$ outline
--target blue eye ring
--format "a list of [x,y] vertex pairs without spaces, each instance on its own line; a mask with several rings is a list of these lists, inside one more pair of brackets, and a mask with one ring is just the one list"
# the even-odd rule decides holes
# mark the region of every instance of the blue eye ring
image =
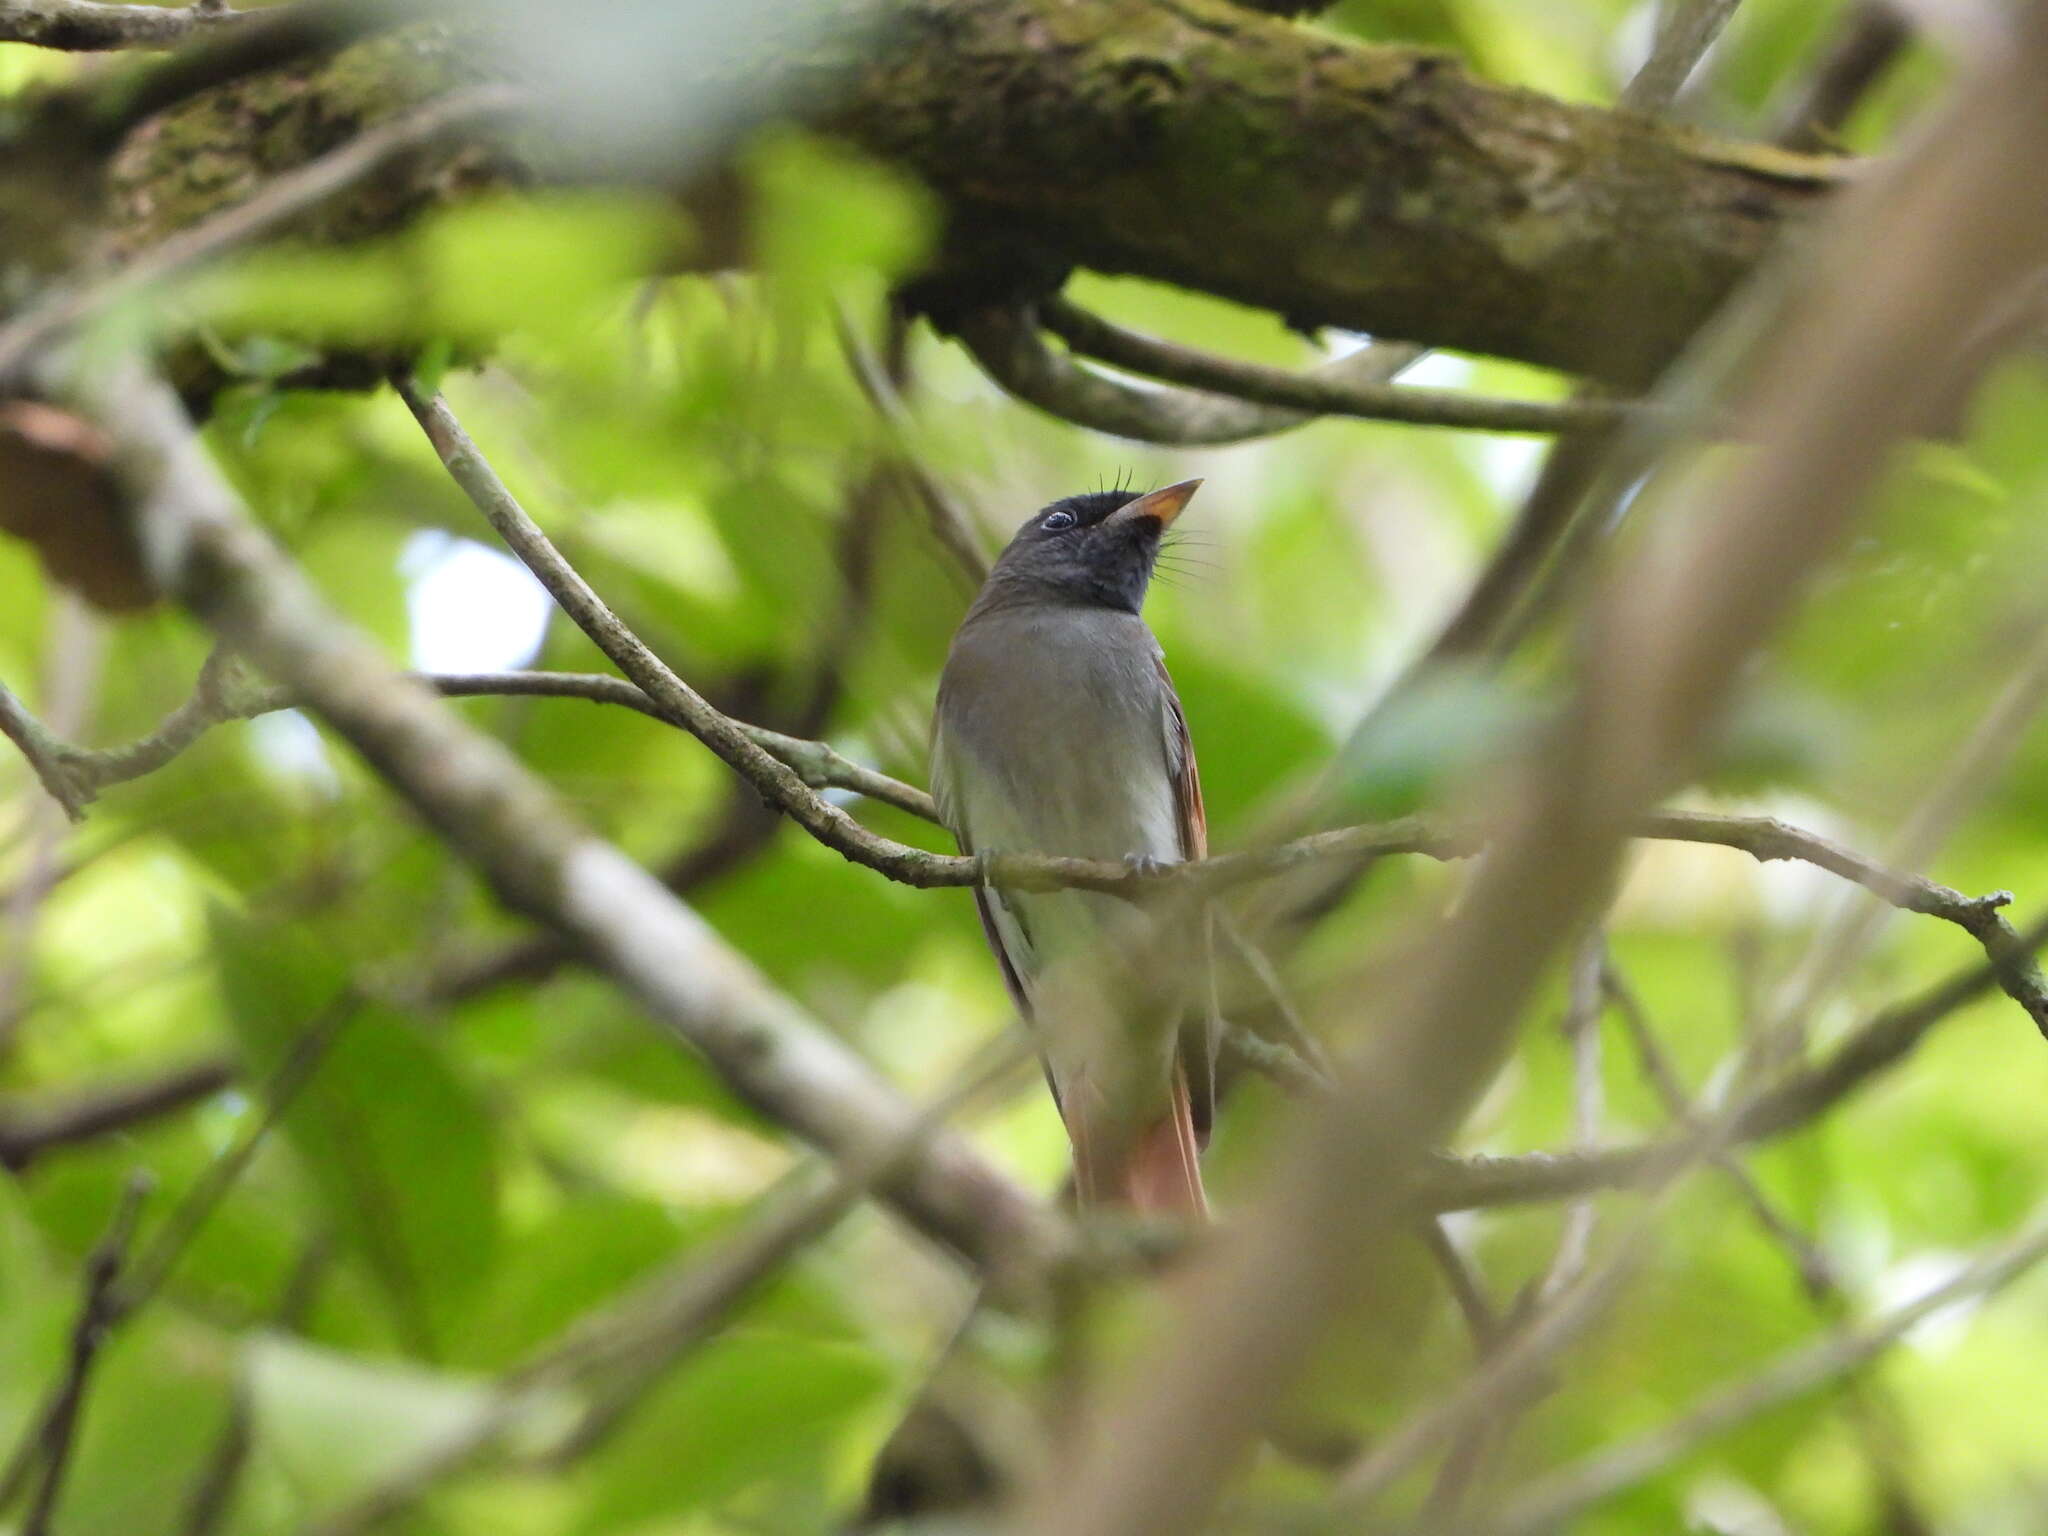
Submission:
[[1075,525],[1076,519],[1073,513],[1062,510],[1051,513],[1043,520],[1041,527],[1046,531],[1056,532],[1068,529]]

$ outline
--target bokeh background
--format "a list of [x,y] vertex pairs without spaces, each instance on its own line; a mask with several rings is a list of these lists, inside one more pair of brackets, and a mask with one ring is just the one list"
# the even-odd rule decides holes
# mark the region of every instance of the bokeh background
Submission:
[[[658,194],[547,190],[457,207],[358,248],[245,254],[101,320],[89,343],[196,334],[238,381],[215,401],[206,444],[327,597],[413,668],[608,670],[480,523],[394,395],[277,388],[312,349],[403,332],[431,340],[424,368],[531,512],[649,645],[722,707],[920,783],[932,688],[970,587],[932,535],[905,454],[965,507],[986,550],[1047,499],[1110,482],[1205,478],[1148,606],[1193,723],[1216,846],[1234,846],[1309,779],[1444,620],[1530,486],[1545,445],[1536,438],[1333,420],[1230,449],[1162,450],[1069,427],[1004,396],[955,345],[917,325],[902,343],[903,426],[874,408],[846,364],[839,319],[882,348],[885,294],[931,248],[935,213],[919,189],[833,145],[774,128],[748,147],[753,270],[647,279],[686,232]],[[88,1400],[59,1525],[64,1534],[306,1530],[487,1409],[504,1379],[577,1317],[716,1243],[801,1157],[604,981],[544,953],[346,749],[291,711],[217,728],[162,771],[110,790],[72,827],[13,755],[0,758],[0,1115],[25,1118],[97,1088],[218,1061],[232,1080],[180,1112],[40,1155],[0,1183],[0,1448],[33,1423],[71,1335],[82,1264],[140,1169],[145,1238],[264,1116],[261,1079],[348,983],[364,993],[296,1101],[179,1253],[160,1296],[111,1339]],[[1907,1059],[1805,1130],[1743,1156],[1771,1207],[1824,1256],[1839,1292],[1816,1302],[1791,1249],[1726,1176],[1695,1175],[1633,1281],[1499,1454],[1527,1472],[1651,1425],[1851,1315],[1907,1301],[2024,1220],[2048,1172],[2048,1051],[2019,1007],[1996,993],[1954,1013]],[[1960,407],[1954,436],[1900,453],[1875,509],[1749,681],[1690,804],[1772,814],[1882,857],[2045,643],[2048,375],[2023,354]],[[423,1532],[668,1533],[826,1530],[858,1502],[867,1466],[970,1301],[967,1280],[888,1217],[865,1208],[796,1259],[715,1336],[642,1384],[611,1434],[566,1462],[529,1456],[571,1407],[545,1403],[390,1528]],[[945,1091],[1010,1020],[966,893],[898,887],[774,819],[693,739],[651,720],[575,700],[482,699],[459,705],[641,861],[690,868],[683,893],[729,943],[917,1098]],[[1901,1481],[1931,1530],[2024,1534],[2048,1520],[2038,1386],[2048,1365],[2048,1278],[1919,1326],[1870,1370],[1740,1427],[1573,1527],[1586,1532],[1887,1530],[1886,1484]],[[1638,849],[1607,924],[1611,954],[1689,1092],[1706,1092],[1855,892],[1813,868],[1664,842]],[[99,746],[146,734],[189,693],[209,641],[174,611],[108,620],[47,580],[26,545],[0,540],[0,676],[62,735]],[[1607,103],[1649,44],[1653,7],[1600,0],[1347,0],[1314,23],[1349,36],[1442,45],[1484,76],[1575,100]],[[1456,1309],[1420,1259],[1400,1319],[1363,1322],[1317,1374],[1321,1407],[1356,1434],[1383,1428],[1463,1370],[1471,1349]],[[2021,925],[2048,908],[2048,736],[2030,725],[1978,784],[1925,872],[1967,893],[2011,889]],[[1498,722],[1554,687],[1570,640],[1551,629],[1447,716],[1403,724],[1355,768],[1369,808],[1398,815],[1467,780]],[[1676,110],[1710,131],[1762,137],[1844,9],[1814,0],[1747,0]],[[1333,1051],[1372,1029],[1375,998],[1325,985],[1452,893],[1455,869],[1390,859],[1319,927],[1292,974]],[[1361,343],[1156,285],[1081,275],[1068,294],[1121,323],[1263,362],[1301,367]],[[1801,1021],[1809,1050],[1973,961],[1969,939],[1933,918],[1892,914]],[[1560,980],[1461,1140],[1468,1153],[1568,1147],[1576,1134]],[[1972,43],[1970,7],[1925,7],[1919,34],[1843,129],[1843,149],[1878,153],[1911,131]],[[1066,1171],[1058,1119],[1027,1073],[961,1120],[993,1158],[1050,1196]],[[1552,1259],[1556,1204],[1453,1216],[1449,1227],[1503,1305]],[[1225,1114],[1210,1161],[1221,1210],[1253,1186],[1286,1097],[1252,1083]],[[1635,1141],[1672,1118],[1610,1012],[1598,1139]],[[1571,381],[1498,361],[1433,354],[1408,381],[1562,399]],[[0,102],[77,73],[72,58],[0,45]],[[1022,1383],[1050,1368],[1045,1337],[1002,1324],[984,1347]],[[205,1477],[239,1436],[239,1477],[214,1525],[191,1524]],[[936,828],[845,796],[889,836],[944,850]],[[1317,1484],[1273,1455],[1250,1486],[1284,1502]],[[1633,1209],[1624,1193],[1602,1197],[1595,1243]]]

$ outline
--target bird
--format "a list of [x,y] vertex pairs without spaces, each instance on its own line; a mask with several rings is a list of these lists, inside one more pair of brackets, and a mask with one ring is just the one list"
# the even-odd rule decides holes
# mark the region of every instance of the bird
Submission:
[[[1142,607],[1165,534],[1202,482],[1187,480],[1148,492],[1100,490],[1052,501],[1024,522],[991,569],[954,636],[941,674],[931,736],[931,782],[937,810],[964,854],[1031,853],[1091,858],[1151,869],[1207,856],[1206,814],[1187,718]],[[1073,1183],[1079,1206],[1202,1218],[1209,1212],[1200,1166],[1213,1106],[1215,1043],[1210,1020],[1188,1019],[1157,976],[1113,975],[1115,964],[1146,952],[1152,918],[1124,895],[1070,889],[1032,893],[982,884],[973,890],[982,926],[1014,1005],[1032,1029],[1073,1150]],[[1142,1007],[1103,1005],[1116,980],[1132,983]]]

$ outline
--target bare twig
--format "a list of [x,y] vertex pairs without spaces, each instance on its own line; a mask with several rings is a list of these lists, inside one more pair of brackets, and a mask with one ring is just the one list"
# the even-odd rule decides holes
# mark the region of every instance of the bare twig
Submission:
[[[1234,1023],[1226,1028],[1225,1045],[1249,1065],[1297,1092],[1331,1091],[1338,1081],[1328,1056],[1301,1017],[1282,977],[1266,951],[1244,931],[1234,914],[1219,909],[1212,912],[1213,926],[1228,940],[1267,997],[1277,1026],[1270,1035],[1255,1035]],[[1212,959],[1208,967],[1213,979],[1220,971]],[[1212,999],[1213,1011],[1220,1017],[1226,1011]]]
[[1844,11],[1817,67],[1800,84],[1776,116],[1775,141],[1790,149],[1813,152],[1836,148],[1835,138],[1855,109],[1911,41],[1913,29],[1904,9],[1890,0],[1859,0]]
[[230,10],[223,0],[199,0],[182,7],[105,3],[96,0],[0,0],[0,42],[22,43],[60,51],[91,52],[172,47],[201,30],[221,30],[250,20],[261,13]]
[[852,316],[842,304],[834,309],[835,328],[850,371],[889,435],[899,469],[926,508],[933,535],[970,586],[977,589],[988,573],[990,560],[975,519],[911,445],[909,413],[887,368],[863,337]]
[[138,1173],[128,1179],[108,1228],[85,1261],[84,1292],[70,1337],[64,1374],[35,1435],[43,1466],[22,1528],[22,1536],[49,1536],[75,1437],[78,1419],[100,1349],[119,1315],[115,1294],[143,1201],[150,1187],[147,1177]]
[[228,653],[216,647],[203,664],[191,695],[155,731],[121,747],[91,753],[68,747],[62,752],[67,770],[83,783],[89,798],[106,785],[126,782],[156,771],[190,747],[208,728],[236,714],[225,691],[232,662]]
[[[1582,942],[1571,967],[1569,1000],[1561,1029],[1572,1058],[1573,1143],[1576,1149],[1589,1149],[1599,1145],[1604,1105],[1600,1027],[1605,1000],[1601,984],[1605,955],[1604,937],[1596,932]],[[1586,1266],[1597,1216],[1597,1203],[1583,1198],[1568,1209],[1558,1245],[1534,1295],[1537,1304],[1558,1294],[1574,1282]]]
[[[1006,310],[985,310],[959,320],[957,335],[986,373],[1007,391],[1050,415],[1087,428],[1145,442],[1176,446],[1213,446],[1241,442],[1306,425],[1315,415],[1297,408],[1263,405],[1216,393],[1133,386],[1089,368],[1045,345],[1032,315]],[[1390,347],[1386,350],[1368,350],[1330,365],[1337,379],[1356,378],[1363,384],[1377,383],[1414,359],[1414,349]]]
[[[1391,1485],[1443,1443],[1475,1437],[1490,1445],[1495,1427],[1536,1397],[1547,1384],[1551,1361],[1602,1313],[1641,1260],[1641,1245],[1624,1241],[1600,1266],[1582,1274],[1544,1306],[1530,1313],[1457,1387],[1406,1418],[1396,1429],[1375,1443],[1339,1480],[1334,1504],[1345,1517],[1357,1518]],[[1675,1169],[1667,1169],[1662,1189],[1668,1192]]]
[[[1311,373],[1296,373],[1181,346],[1109,324],[1062,298],[1042,300],[1035,318],[1078,353],[1173,383],[1268,407],[1314,415],[1349,417],[1449,428],[1504,432],[1550,433],[1611,425],[1634,408],[1605,398],[1547,401],[1484,397],[1453,390],[1375,382],[1357,377],[1361,369],[1384,367],[1385,355],[1367,354],[1361,362],[1349,357]],[[1413,352],[1393,353],[1405,367]]]
[[[1651,1026],[1639,998],[1612,964],[1603,964],[1601,983],[1631,1042],[1643,1074],[1674,1123],[1691,1132],[1700,1128],[1696,1108]],[[1712,1154],[1710,1161],[1725,1175],[1757,1222],[1791,1257],[1804,1289],[1814,1298],[1841,1295],[1826,1256],[1779,1212],[1741,1160],[1726,1148]]]
[[[1858,1088],[1908,1055],[1932,1027],[1988,993],[1998,982],[1997,966],[1988,961],[1959,971],[1903,1003],[1884,1009],[1848,1033],[1822,1061],[1798,1070],[1756,1093],[1731,1115],[1728,1145],[1777,1138],[1812,1122]],[[1423,1172],[1415,1195],[1420,1208],[1438,1211],[1555,1199],[1585,1189],[1635,1187],[1655,1179],[1658,1169],[1689,1154],[1690,1141],[1678,1138],[1584,1153],[1541,1153],[1518,1157],[1442,1158]],[[2019,934],[2018,947],[2031,954],[2048,942],[2048,919]]]
[[[1600,985],[1605,951],[1604,936],[1597,931],[1582,940],[1571,964],[1567,1006],[1560,1027],[1572,1058],[1573,1143],[1585,1150],[1598,1144],[1603,1113],[1601,1025],[1605,999]],[[1426,1519],[1444,1521],[1463,1504],[1484,1466],[1510,1438],[1517,1423],[1554,1385],[1546,1373],[1529,1372],[1520,1390],[1502,1393],[1491,1409],[1462,1427],[1441,1463],[1426,1508]],[[1480,1351],[1483,1364],[1575,1286],[1587,1269],[1599,1208],[1590,1194],[1573,1201],[1564,1214],[1558,1241],[1543,1273],[1523,1289],[1517,1305]]]
[[[1825,1251],[1778,1208],[1734,1150],[1723,1147],[1712,1152],[1710,1161],[1727,1179],[1762,1231],[1788,1255],[1803,1289],[1819,1315],[1833,1326],[1848,1318],[1852,1303]],[[1871,1475],[1898,1536],[1925,1536],[1935,1528],[1919,1510],[1910,1482],[1905,1442],[1898,1415],[1878,1383],[1851,1376],[1849,1405]],[[1602,967],[1601,985],[1631,1039],[1643,1073],[1675,1123],[1696,1129],[1695,1108],[1655,1033],[1637,994],[1610,962]]]
[[1445,1279],[1447,1287],[1472,1339],[1475,1353],[1483,1356],[1500,1337],[1505,1322],[1499,1309],[1487,1294],[1482,1277],[1452,1236],[1443,1220],[1438,1216],[1423,1223],[1420,1229],[1425,1246]]
[[[71,787],[88,801],[104,788],[154,772],[188,749],[208,729],[223,722],[299,707],[299,698],[287,688],[225,683],[204,673],[193,695],[152,732],[120,747],[96,750],[80,748],[60,740],[22,712],[36,734],[36,744]],[[935,810],[927,793],[845,758],[827,743],[795,737],[735,720],[734,727],[787,764],[808,787],[852,790],[927,820],[935,820]],[[674,719],[640,689],[624,679],[607,675],[542,672],[506,672],[474,674],[407,674],[445,697],[511,696],[572,698],[622,706],[673,725]]]
[[[825,723],[837,702],[873,596],[876,536],[894,480],[886,464],[876,463],[849,485],[848,509],[839,534],[840,592],[830,616],[820,627],[794,705],[777,707],[776,726],[792,740],[806,740]],[[774,845],[782,817],[742,780],[733,779],[708,827],[656,867],[662,885],[688,900],[703,887],[723,879]],[[424,980],[424,997],[435,1002],[453,1002],[511,981],[542,981],[574,957],[558,934],[535,933],[492,944],[488,949],[445,957]],[[792,690],[768,683],[766,673],[743,674],[738,690],[722,707],[729,714]],[[824,773],[815,779],[801,760],[792,763],[813,788],[848,781]],[[776,750],[765,730],[755,740]],[[902,370],[887,364],[887,375],[894,380]],[[893,327],[888,338],[892,344],[901,341]]]
[[1620,98],[1621,105],[1638,111],[1660,112],[1669,108],[1735,11],[1741,0],[1663,0],[1659,7],[1656,33],[1650,54],[1625,87]]
[[[1551,1361],[1599,1320],[1648,1254],[1658,1216],[1671,1200],[1682,1176],[1699,1163],[1725,1159],[1739,1132],[1741,1105],[1712,1116],[1695,1115],[1688,1104],[1682,1119],[1688,1130],[1677,1151],[1645,1174],[1651,1202],[1616,1240],[1598,1268],[1586,1267],[1548,1294],[1507,1343],[1451,1391],[1414,1414],[1358,1461],[1338,1484],[1339,1505],[1356,1516],[1441,1440],[1487,1433],[1533,1398],[1546,1382]],[[1597,1010],[1604,995],[1597,954],[1583,953],[1573,989],[1589,997]],[[1755,1036],[1744,1047],[1742,1066],[1761,1048]]]
[[751,739],[678,676],[631,631],[566,560],[515,499],[439,397],[428,399],[409,381],[397,385],[451,475],[514,553],[536,576],[576,624],[656,703],[666,718],[688,730],[758,790],[824,844],[849,859],[917,884],[936,869],[933,856],[877,835],[805,785],[797,773]]
[[[66,820],[77,820],[77,805],[59,801],[63,816],[50,816],[48,806],[31,801],[23,821],[29,847],[18,882],[0,909],[0,1007],[0,1058],[11,1051],[29,1007],[23,993],[33,970],[33,944],[38,918],[61,873]],[[40,685],[52,717],[46,732],[11,698],[0,697],[0,709],[10,728],[24,730],[36,739],[36,772],[43,773],[44,753],[52,739],[80,729],[89,717],[105,651],[105,632],[76,595],[60,595],[50,606],[48,645]],[[61,782],[71,778],[58,770]]]
[[1942,1285],[1862,1327],[1830,1336],[1790,1352],[1752,1377],[1720,1390],[1665,1426],[1551,1473],[1507,1501],[1498,1516],[1479,1525],[1486,1536],[1534,1536],[1559,1529],[1589,1507],[1649,1476],[1737,1424],[1805,1394],[1854,1369],[1892,1345],[1928,1316],[1959,1302],[1993,1295],[2048,1256],[2048,1223],[2037,1220],[2026,1232],[1984,1253]]
[[[600,674],[507,672],[475,674],[418,674],[418,680],[447,697],[504,695],[577,698],[618,705],[697,733],[706,717],[787,769],[799,789],[794,799],[775,801],[808,829],[824,804],[836,832],[820,839],[852,859],[905,884],[928,888],[987,884],[1030,890],[1073,888],[1128,894],[1179,887],[1207,891],[1283,874],[1315,862],[1371,855],[1418,854],[1441,859],[1469,858],[1483,847],[1478,831],[1416,817],[1345,827],[1160,871],[1089,859],[1021,854],[974,858],[930,853],[873,833],[815,796],[816,788],[848,789],[930,821],[937,817],[928,793],[847,759],[827,744],[735,721],[697,697],[691,713],[671,708],[631,681]],[[1965,930],[2000,964],[2000,984],[2048,1034],[2048,984],[2000,910],[2014,899],[2005,891],[1974,898],[1922,877],[1902,874],[1819,835],[1774,818],[1667,809],[1642,818],[1632,832],[1639,838],[1709,844],[1740,850],[1760,862],[1807,862],[1863,888],[1898,910],[1936,916]],[[204,674],[195,694],[156,731],[122,747],[93,752],[64,743],[20,710],[40,750],[87,799],[103,787],[161,768],[211,724],[297,706],[302,699],[290,689],[233,687]]]
[[214,1058],[196,1061],[156,1076],[63,1097],[49,1103],[10,1102],[0,1107],[0,1167],[17,1173],[50,1151],[138,1126],[208,1098],[234,1080],[234,1066],[225,1060]]
[[64,744],[26,709],[11,691],[0,683],[0,734],[5,734],[17,747],[48,795],[60,805],[72,821],[82,820],[90,795],[83,790],[65,760]]
[[324,1061],[331,1046],[362,1004],[352,989],[333,1000],[302,1028],[263,1086],[260,1108],[248,1126],[204,1169],[131,1264],[109,1302],[110,1316],[121,1318],[145,1305],[160,1289],[195,1236],[243,1174],[259,1149]]
[[[1891,841],[1893,857],[1916,864],[1932,858],[2005,764],[2048,698],[2048,621],[2036,622],[2032,636],[1992,701],[1939,771]],[[1848,902],[1827,922],[1781,986],[1771,1010],[1789,1022],[1803,1018],[1872,938],[1885,915],[1875,902],[1859,899]],[[1978,902],[1976,912],[1957,909],[1954,918],[1978,938],[2001,971],[2001,986],[2026,1008],[2044,1034],[2048,1036],[2048,995],[2029,956],[2014,953],[2015,934],[2001,912],[2003,892]],[[1776,1028],[1778,1019],[1765,1020],[1766,1031]]]

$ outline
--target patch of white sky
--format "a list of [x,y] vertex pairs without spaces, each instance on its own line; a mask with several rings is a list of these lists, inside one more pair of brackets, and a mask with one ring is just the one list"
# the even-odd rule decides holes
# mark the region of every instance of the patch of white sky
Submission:
[[463,673],[509,670],[528,666],[539,650],[551,610],[552,600],[531,574],[513,558],[467,539],[437,531],[415,533],[400,552],[399,571],[407,580],[410,665],[421,671]]
[[[1971,1256],[1962,1252],[1935,1249],[1908,1254],[1886,1268],[1871,1286],[1873,1310],[1881,1315],[1913,1305],[1957,1277],[1967,1266]],[[1953,1351],[1961,1342],[1988,1298],[1973,1294],[1939,1308],[1914,1324],[1904,1337],[1907,1345],[1927,1355],[1942,1355]]]
[[[429,673],[474,673],[517,669],[530,665],[539,650],[551,611],[551,599],[531,574],[510,557],[474,542],[435,529],[412,534],[400,551],[396,574],[405,582],[408,623],[408,667]],[[275,771],[330,792],[336,785],[335,772],[321,736],[299,711],[290,711],[263,716],[251,723],[253,750]]]

